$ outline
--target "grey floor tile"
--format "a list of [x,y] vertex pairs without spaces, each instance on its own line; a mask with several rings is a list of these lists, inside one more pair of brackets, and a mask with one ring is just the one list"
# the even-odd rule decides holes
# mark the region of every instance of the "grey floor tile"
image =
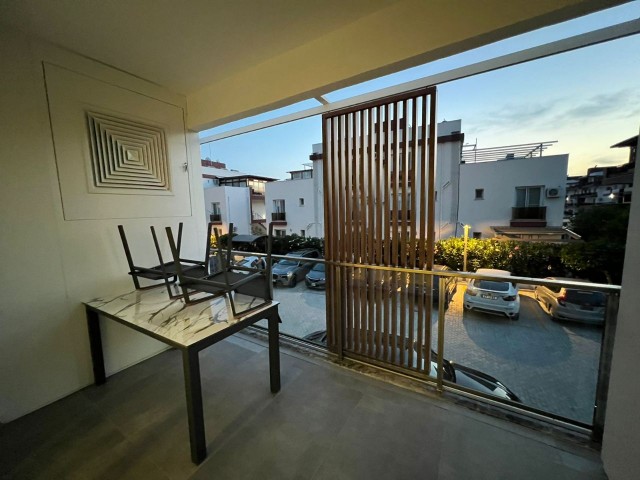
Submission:
[[88,388],[0,428],[0,478],[5,479],[235,479],[474,479],[570,479],[605,480],[598,453],[485,416],[436,398],[400,388],[326,362],[281,351],[282,390],[274,396],[269,389],[268,349],[252,340],[237,339],[221,342],[200,354],[208,458],[199,466],[191,464],[181,354],[173,349],[110,377],[104,386]]

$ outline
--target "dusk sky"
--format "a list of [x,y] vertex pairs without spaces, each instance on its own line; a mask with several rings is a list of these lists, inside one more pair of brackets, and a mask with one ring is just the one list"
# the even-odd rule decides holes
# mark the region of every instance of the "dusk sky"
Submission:
[[[438,86],[438,121],[461,119],[465,142],[475,144],[480,148],[555,140],[559,142],[546,150],[547,154],[569,153],[569,175],[585,174],[588,167],[622,164],[628,159],[628,149],[610,149],[611,145],[636,135],[640,126],[640,34],[603,44],[444,84]],[[321,117],[312,117],[306,119],[206,144],[201,147],[202,158],[209,158],[226,163],[227,167],[247,173],[283,179],[288,178],[287,171],[301,169],[309,159],[312,144],[321,142]],[[619,7],[500,42],[469,52],[326,94],[327,99],[334,101],[383,88],[588,31],[635,19],[640,17],[640,0]],[[202,132],[203,136],[318,105],[314,99],[299,104]]]

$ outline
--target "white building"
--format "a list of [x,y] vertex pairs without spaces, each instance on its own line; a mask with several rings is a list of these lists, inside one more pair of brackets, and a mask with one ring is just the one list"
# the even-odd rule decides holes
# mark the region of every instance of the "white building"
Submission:
[[229,223],[234,223],[234,233],[245,234],[266,234],[265,185],[275,180],[274,178],[251,175],[234,170],[228,170],[224,163],[202,160],[202,171],[206,216],[207,222],[212,222],[223,234],[228,232]]
[[[571,232],[562,229],[564,209],[565,184],[568,162],[568,154],[542,156],[542,150],[551,144],[540,143],[469,151],[464,154],[460,169],[460,198],[459,223],[471,225],[470,234],[475,238],[489,238],[494,237],[510,239],[542,241],[564,241],[576,236]],[[537,153],[533,150],[538,144]]]
[[310,156],[311,163],[306,165],[304,169],[289,172],[292,177],[283,181],[266,183],[265,200],[267,219],[274,224],[274,234],[278,236],[293,234],[310,237],[324,238],[323,178],[322,144],[313,144],[313,152]]

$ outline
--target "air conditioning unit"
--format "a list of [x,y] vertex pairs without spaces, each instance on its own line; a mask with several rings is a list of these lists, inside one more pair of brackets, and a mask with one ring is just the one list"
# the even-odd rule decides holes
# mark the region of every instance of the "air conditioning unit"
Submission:
[[555,187],[553,188],[547,188],[546,191],[546,197],[549,198],[559,198],[561,193],[561,188],[559,187]]

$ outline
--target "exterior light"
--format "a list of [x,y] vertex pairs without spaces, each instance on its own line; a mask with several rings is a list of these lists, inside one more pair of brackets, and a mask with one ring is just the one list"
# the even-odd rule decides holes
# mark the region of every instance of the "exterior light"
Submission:
[[467,271],[467,254],[468,238],[469,230],[472,226],[465,224],[464,227],[464,241],[463,262],[463,271]]
[[608,197],[611,199],[614,199],[615,198],[615,194],[612,192],[611,192]]

